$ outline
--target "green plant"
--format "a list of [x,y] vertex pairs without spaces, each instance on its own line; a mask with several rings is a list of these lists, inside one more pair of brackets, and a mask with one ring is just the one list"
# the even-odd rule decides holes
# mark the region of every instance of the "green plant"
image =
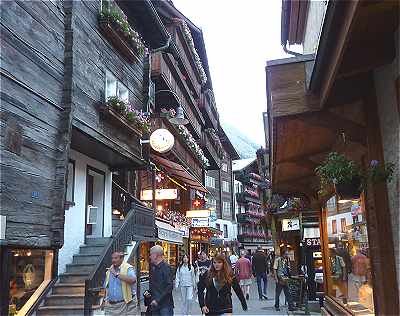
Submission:
[[372,160],[368,169],[365,175],[365,180],[370,182],[375,183],[386,181],[390,182],[391,181],[393,180],[393,174],[395,169],[395,165],[392,163],[383,164],[376,160]]
[[107,99],[107,105],[111,106],[113,108],[117,111],[122,114],[125,114],[127,110],[127,105],[124,101],[120,99],[116,96],[112,96]]

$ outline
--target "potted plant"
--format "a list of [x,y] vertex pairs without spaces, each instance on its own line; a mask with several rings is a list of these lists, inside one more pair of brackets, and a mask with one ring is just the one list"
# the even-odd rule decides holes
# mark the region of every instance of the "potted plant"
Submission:
[[322,192],[332,184],[335,188],[336,192],[342,200],[358,199],[362,191],[367,188],[368,183],[376,183],[391,180],[394,170],[394,166],[392,163],[382,164],[375,160],[371,161],[370,166],[364,171],[353,161],[336,152],[331,152],[328,155],[326,160],[321,165],[316,168],[316,174],[320,177]]

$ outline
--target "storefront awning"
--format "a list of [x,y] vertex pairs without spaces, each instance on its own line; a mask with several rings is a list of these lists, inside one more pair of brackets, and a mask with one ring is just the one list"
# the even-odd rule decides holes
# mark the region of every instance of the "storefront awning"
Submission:
[[151,157],[153,161],[156,165],[161,165],[165,172],[170,176],[196,190],[208,193],[208,190],[203,186],[201,182],[197,180],[194,176],[181,165],[172,161],[153,155]]
[[182,244],[183,240],[182,233],[177,229],[171,225],[167,223],[157,220],[155,222],[158,232],[158,237],[160,240],[164,240],[169,242]]

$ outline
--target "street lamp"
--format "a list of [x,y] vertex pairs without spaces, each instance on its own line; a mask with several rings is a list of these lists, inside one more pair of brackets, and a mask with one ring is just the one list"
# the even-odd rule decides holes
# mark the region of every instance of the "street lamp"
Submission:
[[173,124],[176,125],[185,125],[189,123],[189,120],[184,117],[184,113],[181,100],[177,94],[174,91],[170,90],[163,89],[155,92],[155,95],[161,92],[167,92],[173,94],[177,99],[179,103],[177,108],[176,111],[176,115],[168,120]]

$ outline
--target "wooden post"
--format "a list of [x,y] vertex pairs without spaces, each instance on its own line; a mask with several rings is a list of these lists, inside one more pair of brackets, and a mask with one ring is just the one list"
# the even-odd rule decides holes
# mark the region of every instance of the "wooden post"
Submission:
[[[366,194],[366,211],[368,236],[371,258],[374,300],[375,304],[375,314],[380,315],[400,315],[398,286],[396,278],[396,264],[394,254],[394,248],[391,225],[391,220],[386,183],[379,183],[374,185],[369,185]],[[368,161],[377,160],[384,163],[383,151],[379,121],[379,114],[372,75],[365,90],[367,93],[364,99],[367,127],[367,153]]]
[[1,277],[0,288],[0,315],[8,315],[9,311],[9,284],[10,272],[9,265],[10,253],[11,253],[8,247],[2,247],[2,249],[0,249],[0,273]]

